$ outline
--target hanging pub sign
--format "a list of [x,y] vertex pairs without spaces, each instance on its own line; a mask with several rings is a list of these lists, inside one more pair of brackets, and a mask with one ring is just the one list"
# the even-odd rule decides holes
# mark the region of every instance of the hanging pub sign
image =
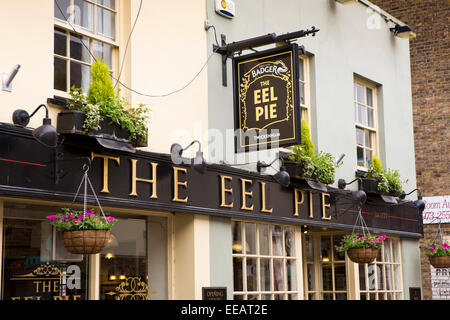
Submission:
[[298,47],[296,43],[291,45],[239,57],[233,59],[235,117],[236,143],[236,152],[242,152],[265,149],[274,147],[300,144],[300,117],[298,97]]

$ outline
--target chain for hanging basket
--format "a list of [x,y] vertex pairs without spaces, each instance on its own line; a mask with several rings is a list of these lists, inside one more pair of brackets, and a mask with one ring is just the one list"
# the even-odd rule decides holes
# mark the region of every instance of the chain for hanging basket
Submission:
[[93,187],[90,180],[88,176],[88,172],[90,168],[90,166],[86,164],[83,165],[83,170],[84,172],[83,177],[79,185],[76,193],[71,205],[72,206],[77,198],[81,188],[84,182],[83,208],[83,213],[86,214],[87,210],[87,189],[88,183],[90,187],[95,199],[104,219],[107,220]]
[[[63,232],[63,243],[67,250],[68,251],[74,254],[97,254],[104,250],[110,241],[111,235],[109,230],[78,230],[74,231],[67,231]],[[85,164],[83,166],[84,174],[71,205],[72,207],[84,183],[83,208],[83,214],[87,214],[87,200],[88,184],[91,189],[100,210],[105,221],[108,221],[105,215],[95,192],[88,175],[90,166]]]

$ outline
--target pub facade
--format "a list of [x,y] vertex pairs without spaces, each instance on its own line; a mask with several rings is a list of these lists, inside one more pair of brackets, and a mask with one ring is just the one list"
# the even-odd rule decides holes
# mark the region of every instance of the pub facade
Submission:
[[[8,87],[0,92],[0,232],[1,300],[75,300],[206,299],[214,295],[239,300],[265,299],[274,300],[403,300],[421,293],[419,240],[423,235],[421,212],[414,195],[403,198],[362,191],[361,179],[376,155],[386,167],[399,169],[406,194],[415,188],[415,175],[408,42],[389,28],[401,22],[363,0],[344,5],[337,1],[221,1],[197,1],[184,10],[175,9],[170,1],[53,1],[30,4],[26,11],[18,3],[2,2],[2,24],[15,26],[5,40],[12,44],[0,54],[2,72],[9,73],[13,65],[21,65]],[[106,62],[120,95],[134,104],[145,103],[153,109],[148,124],[148,146],[136,148],[115,139],[63,132],[59,113],[64,110],[72,84],[86,92],[94,56]],[[85,171],[92,182],[92,191],[85,192],[88,206],[102,209],[118,221],[112,230],[111,243],[98,255],[69,255],[61,245],[60,235],[45,219],[65,207],[83,208],[83,199],[77,192]],[[292,153],[291,146],[301,143],[301,118],[308,124],[314,146],[337,157],[342,154],[335,181],[326,185],[285,173],[283,158]],[[373,263],[357,264],[335,249],[344,235],[363,231],[355,222],[362,215],[369,232],[388,236]],[[39,142],[33,129],[41,126],[40,111],[25,126],[10,118],[17,109],[25,109],[29,114],[45,103],[52,125],[60,129],[56,145],[49,147]],[[235,13],[231,18],[217,12],[229,9]],[[16,41],[26,35],[29,44]]]

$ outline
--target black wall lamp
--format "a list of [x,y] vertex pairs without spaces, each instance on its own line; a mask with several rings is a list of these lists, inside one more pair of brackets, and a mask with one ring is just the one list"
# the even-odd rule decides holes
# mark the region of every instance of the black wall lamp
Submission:
[[393,32],[394,36],[397,36],[404,39],[409,39],[411,40],[415,38],[417,36],[416,35],[409,26],[405,25],[401,26],[398,24],[397,23],[394,27],[390,28],[390,31]]
[[199,143],[199,148],[195,156],[192,160],[191,164],[194,169],[200,173],[204,173],[206,169],[206,162],[203,157],[203,154],[201,150],[201,143],[197,140],[193,140],[186,148],[182,148],[181,144],[176,143],[172,144],[170,151],[172,161],[177,164],[182,163],[182,153],[190,147],[195,143]]
[[351,184],[355,182],[356,181],[360,180],[360,178],[357,178],[353,180],[352,181],[347,183],[344,178],[343,180],[342,178],[338,180],[338,188],[342,190],[346,188],[346,186]]
[[14,124],[24,127],[29,123],[30,118],[34,116],[38,110],[42,107],[44,107],[46,111],[46,115],[43,119],[43,125],[33,130],[32,134],[37,141],[46,146],[51,147],[56,147],[58,140],[58,134],[56,128],[51,125],[51,120],[48,115],[48,109],[46,105],[42,104],[35,109],[30,116],[27,111],[20,109],[14,111],[12,118]]
[[[279,171],[274,175],[273,176],[274,180],[278,182],[281,186],[288,187],[290,184],[290,178],[289,174],[286,170],[285,167],[281,166]],[[267,164],[263,161],[258,161],[257,164],[257,171],[260,173],[266,168],[271,166],[274,162],[278,160],[278,158],[276,158],[269,164]]]
[[417,191],[418,197],[418,199],[414,201],[414,205],[421,211],[423,211],[425,207],[425,203],[422,199],[422,196],[420,190],[417,188],[408,193],[405,193],[405,191],[402,191],[402,194],[398,197],[402,200],[406,198],[406,196],[414,192],[415,191]]

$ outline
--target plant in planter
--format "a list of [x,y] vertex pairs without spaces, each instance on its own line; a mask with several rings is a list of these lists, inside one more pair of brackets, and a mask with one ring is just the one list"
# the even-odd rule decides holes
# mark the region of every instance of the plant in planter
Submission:
[[[83,118],[82,133],[87,134],[95,134],[100,130],[104,130],[107,125],[114,124],[125,132],[119,132],[120,130],[113,131],[110,135],[128,140],[137,146],[146,145],[147,135],[147,128],[146,121],[149,117],[150,109],[144,104],[140,104],[136,107],[132,107],[125,98],[118,98],[114,91],[108,68],[101,60],[97,60],[91,67],[91,81],[87,95],[84,95],[79,88],[72,87],[70,94],[72,100],[67,102],[67,108],[72,111],[78,111],[83,113]],[[62,121],[60,126],[60,120],[69,113],[63,111],[58,116],[58,129],[65,133],[70,132],[72,126]]]
[[339,246],[336,246],[335,249],[338,252],[347,252],[348,256],[350,260],[356,263],[370,263],[376,258],[379,249],[382,245],[384,240],[387,239],[385,235],[378,236],[370,235],[371,234],[360,236],[353,234],[344,236]]
[[51,224],[55,226],[57,230],[63,232],[63,243],[69,253],[78,254],[95,254],[101,252],[108,244],[110,240],[110,231],[116,222],[116,219],[110,216],[99,217],[95,214],[94,210],[78,211],[67,208],[62,208],[62,213],[47,216],[47,218]]
[[371,165],[368,170],[363,179],[362,184],[363,189],[368,192],[376,192],[390,195],[395,196],[399,196],[402,192],[402,182],[398,170],[390,170],[392,169],[385,170],[382,165],[380,159],[375,156],[372,159]]
[[424,254],[429,257],[430,264],[435,268],[450,268],[450,244],[445,241],[436,241],[438,242],[428,244],[419,247],[424,250]]
[[335,171],[338,166],[331,154],[320,151],[317,153],[314,152],[314,146],[311,140],[309,128],[305,120],[302,120],[301,127],[302,141],[301,145],[297,145],[292,147],[294,154],[288,157],[284,162],[286,169],[292,177],[296,177],[315,180],[316,181],[325,184],[330,184],[334,182],[335,178]]

